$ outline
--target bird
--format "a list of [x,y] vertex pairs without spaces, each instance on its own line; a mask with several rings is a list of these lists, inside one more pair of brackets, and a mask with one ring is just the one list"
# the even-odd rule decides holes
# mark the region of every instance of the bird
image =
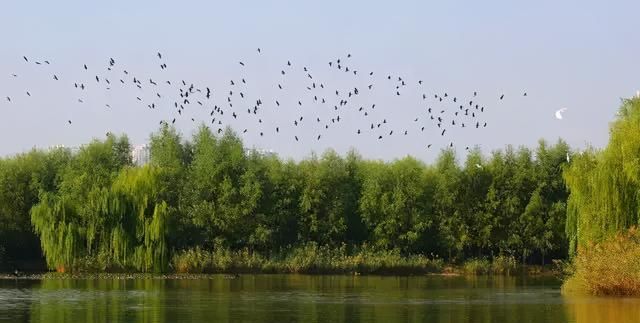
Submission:
[[563,113],[568,109],[566,108],[562,108],[558,110],[555,113],[555,115],[556,119],[560,120],[564,119],[563,118],[562,112]]
[[499,99],[502,100],[504,98],[504,94],[502,94]]
[[245,66],[245,64],[241,61],[238,63],[242,66]]
[[570,156],[568,152],[566,154],[566,158],[568,164],[570,161]]
[[476,163],[475,166],[476,168],[481,169],[483,168],[482,165]]
[[71,125],[72,123],[72,121],[71,120],[66,121],[69,122],[67,123]]
[[26,56],[23,56],[23,59],[26,61],[24,62],[28,62],[28,60]]

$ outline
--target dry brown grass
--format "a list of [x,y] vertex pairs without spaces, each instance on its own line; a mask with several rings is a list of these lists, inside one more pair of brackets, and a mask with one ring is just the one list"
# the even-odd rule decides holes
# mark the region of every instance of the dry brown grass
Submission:
[[577,292],[595,295],[610,295],[625,296],[640,295],[640,233],[635,227],[600,243],[581,248],[574,260],[572,274],[564,283],[563,288],[564,292]]

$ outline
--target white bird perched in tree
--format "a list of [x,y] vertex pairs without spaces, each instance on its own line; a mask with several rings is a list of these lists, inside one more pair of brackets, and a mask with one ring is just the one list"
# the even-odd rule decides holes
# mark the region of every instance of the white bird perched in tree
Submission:
[[562,120],[563,118],[562,113],[563,113],[568,109],[566,108],[560,108],[562,109],[558,110],[555,112],[555,116],[558,120]]
[[484,168],[479,164],[475,164],[476,168],[480,169]]
[[568,152],[566,154],[566,158],[568,164],[570,161],[570,156]]

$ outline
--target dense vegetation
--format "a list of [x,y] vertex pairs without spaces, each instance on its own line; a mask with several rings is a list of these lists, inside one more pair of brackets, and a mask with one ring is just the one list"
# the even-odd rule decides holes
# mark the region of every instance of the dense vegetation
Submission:
[[570,240],[572,253],[581,245],[599,241],[638,224],[640,208],[640,98],[624,100],[618,114],[618,118],[610,126],[610,140],[607,146],[601,151],[590,149],[574,156],[571,165],[563,175],[571,192],[568,202],[568,211],[567,234]]
[[567,235],[570,241],[570,250],[574,257],[572,277],[566,282],[565,289],[579,290],[595,294],[640,295],[640,237],[634,227],[638,225],[640,208],[640,97],[623,101],[616,120],[610,126],[610,140],[607,146],[601,151],[591,149],[575,156],[564,175],[571,194],[568,200]]
[[[0,246],[4,260],[39,257],[39,244],[49,268],[61,270],[93,270],[158,272],[176,270],[223,270],[227,267],[213,260],[236,254],[238,259],[261,258],[260,269],[277,259],[306,263],[302,270],[310,270],[340,257],[356,269],[378,262],[384,268],[398,259],[428,267],[442,259],[453,263],[472,258],[516,257],[518,261],[541,263],[550,257],[559,258],[567,254],[567,243],[564,237],[567,192],[561,175],[569,149],[563,141],[551,146],[541,140],[536,150],[508,147],[485,158],[478,149],[469,152],[464,163],[460,165],[453,150],[443,150],[432,166],[410,157],[390,162],[364,160],[353,151],[342,157],[332,151],[297,162],[245,150],[240,139],[230,129],[218,137],[203,125],[188,142],[172,128],[164,126],[151,136],[151,162],[144,166],[132,165],[127,138],[110,135],[103,141],[95,140],[74,153],[67,149],[31,152],[0,160]],[[312,259],[301,259],[315,254],[322,255]]]

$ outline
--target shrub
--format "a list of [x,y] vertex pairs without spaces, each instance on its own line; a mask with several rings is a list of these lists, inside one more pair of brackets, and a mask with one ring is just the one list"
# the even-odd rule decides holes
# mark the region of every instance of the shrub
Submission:
[[494,274],[504,274],[508,275],[515,271],[517,267],[517,262],[514,256],[507,256],[501,255],[494,258],[491,265],[491,269]]
[[468,274],[481,275],[490,273],[491,269],[491,264],[489,260],[485,258],[475,258],[467,261],[463,264],[463,269],[464,273]]
[[640,234],[637,229],[632,228],[596,244],[592,243],[585,247],[580,247],[573,261],[572,272],[563,285],[563,291],[586,293],[594,295],[617,295],[621,296],[640,295]]

